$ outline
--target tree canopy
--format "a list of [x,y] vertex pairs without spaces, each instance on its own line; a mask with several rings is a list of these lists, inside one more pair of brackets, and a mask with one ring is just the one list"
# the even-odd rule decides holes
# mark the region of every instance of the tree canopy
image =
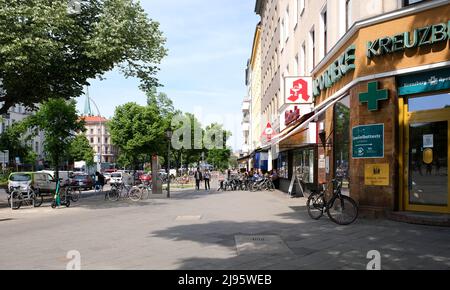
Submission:
[[28,117],[23,121],[26,126],[30,128],[34,128],[36,133],[39,129],[45,134],[44,147],[58,175],[58,170],[62,157],[66,155],[71,143],[77,132],[83,132],[85,129],[85,122],[79,119],[76,109],[76,102],[72,100],[67,101],[63,99],[50,99],[42,104],[36,114]]
[[88,79],[100,77],[117,66],[126,77],[136,77],[140,79],[142,89],[147,90],[158,85],[155,75],[161,60],[166,54],[165,41],[159,28],[159,23],[149,19],[137,0],[98,0],[80,1],[80,10],[70,12],[68,8],[68,0],[0,0],[0,102],[4,103],[0,110],[0,114],[6,113],[10,107],[16,104],[22,104],[34,110],[37,104],[52,98],[61,98],[66,100],[82,95],[84,85],[88,85]]
[[70,144],[68,150],[68,155],[69,159],[71,162],[78,161],[85,161],[87,165],[93,165],[94,163],[94,153],[95,153],[93,149],[90,145],[88,140],[85,134],[80,134],[73,138],[73,139]]

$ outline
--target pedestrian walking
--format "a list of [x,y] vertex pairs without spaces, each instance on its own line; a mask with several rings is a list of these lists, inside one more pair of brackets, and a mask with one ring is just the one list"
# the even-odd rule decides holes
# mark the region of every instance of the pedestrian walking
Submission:
[[210,178],[211,176],[209,170],[206,170],[204,174],[205,188],[205,190],[210,190]]
[[202,180],[202,174],[199,167],[198,169],[197,167],[197,169],[194,174],[194,176],[196,183],[196,190],[200,190],[200,183]]

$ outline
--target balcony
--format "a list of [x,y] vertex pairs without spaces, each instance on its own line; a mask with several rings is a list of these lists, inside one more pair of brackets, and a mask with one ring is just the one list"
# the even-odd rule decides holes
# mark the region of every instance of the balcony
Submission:
[[243,122],[242,125],[242,131],[247,132],[251,131],[250,130],[250,123],[248,122]]
[[248,112],[250,109],[250,100],[247,99],[243,101],[242,107],[242,111],[244,112]]

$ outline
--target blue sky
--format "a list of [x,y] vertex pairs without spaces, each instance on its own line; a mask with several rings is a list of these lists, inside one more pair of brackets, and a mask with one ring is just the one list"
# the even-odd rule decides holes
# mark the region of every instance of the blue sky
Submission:
[[[240,148],[242,138],[240,128],[240,121],[242,100],[246,94],[246,90],[244,82],[244,72],[247,60],[250,55],[254,32],[258,19],[254,12],[255,0],[142,0],[141,3],[151,19],[160,22],[161,28],[167,40],[168,55],[163,61],[158,77],[163,87],[158,90],[166,93],[174,102],[176,108],[186,112],[194,112],[204,125],[212,121],[218,121],[224,124],[227,129],[233,132],[234,137],[229,143],[235,150]],[[93,80],[89,89],[90,95],[98,105],[101,114],[110,118],[114,113],[116,106],[129,102],[145,103],[146,99],[143,92],[138,89],[139,82],[135,79],[126,79],[115,71],[105,74],[106,80]],[[78,98],[78,110],[83,111],[85,96]]]

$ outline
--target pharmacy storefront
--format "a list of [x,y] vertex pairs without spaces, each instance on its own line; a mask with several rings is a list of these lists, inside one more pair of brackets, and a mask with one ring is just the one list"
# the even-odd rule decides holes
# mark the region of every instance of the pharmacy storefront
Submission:
[[450,182],[449,178],[450,142],[450,2],[437,0],[432,6],[419,6],[398,11],[358,23],[339,42],[313,72],[313,93],[315,97],[315,111],[318,121],[327,144],[318,151],[330,164],[326,171],[319,168],[317,174],[325,176],[327,181],[342,176],[347,193],[358,201],[363,212],[383,215],[387,212],[405,211],[441,213],[450,213]]

